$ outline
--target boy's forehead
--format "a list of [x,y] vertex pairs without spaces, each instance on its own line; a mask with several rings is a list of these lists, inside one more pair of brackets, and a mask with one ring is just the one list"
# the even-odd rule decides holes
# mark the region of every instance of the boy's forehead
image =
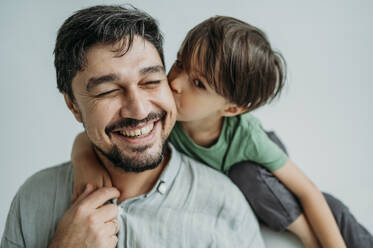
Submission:
[[187,42],[180,47],[179,53],[181,56],[184,64],[186,64],[188,70],[192,70],[198,72],[202,74],[207,74],[208,71],[212,72],[216,69],[208,68],[212,65],[216,65],[215,57],[216,53],[209,45],[205,39],[202,38],[190,43]]
[[183,56],[181,52],[178,52],[178,59],[183,63],[183,67],[185,64],[185,68],[188,73],[191,73],[199,75],[204,77],[206,74],[205,70],[204,69],[205,64],[204,61],[203,56],[199,56],[196,52],[194,52],[191,54],[186,54]]

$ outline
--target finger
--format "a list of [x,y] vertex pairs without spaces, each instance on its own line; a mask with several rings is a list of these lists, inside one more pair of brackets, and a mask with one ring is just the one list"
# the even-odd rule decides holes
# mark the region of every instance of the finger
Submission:
[[118,232],[120,228],[120,222],[118,220],[114,219],[106,223],[105,224],[105,230],[107,230],[107,234],[110,235],[116,235]]
[[105,202],[111,199],[118,198],[120,194],[120,193],[116,188],[112,187],[105,187],[97,190],[92,193],[83,200],[82,199],[82,204],[89,206],[90,208],[94,208],[97,209],[97,208],[102,206]]
[[94,186],[90,184],[87,184],[84,189],[84,190],[75,201],[73,204],[77,204],[82,201],[90,195],[94,190]]
[[111,237],[110,235],[109,243],[108,241],[107,247],[110,247],[115,248],[118,242],[118,237],[116,235],[112,235]]
[[120,228],[120,224],[118,220],[114,219],[114,220],[104,223],[103,226],[100,227],[100,230],[103,237],[110,237],[114,235],[114,236],[118,233]]
[[120,229],[120,223],[117,219],[113,219],[112,221],[115,226],[116,230],[115,228],[114,234],[116,235],[119,231]]
[[117,206],[113,204],[105,204],[97,209],[93,214],[95,219],[100,222],[105,223],[103,222],[108,222],[114,219],[115,219],[118,214],[119,211],[118,206]]

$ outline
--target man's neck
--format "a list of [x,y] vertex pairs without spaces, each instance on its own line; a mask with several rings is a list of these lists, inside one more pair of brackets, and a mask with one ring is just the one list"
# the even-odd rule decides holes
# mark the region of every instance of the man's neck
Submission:
[[108,159],[100,154],[100,158],[108,172],[111,178],[113,187],[116,187],[120,192],[120,196],[118,199],[118,203],[137,196],[148,193],[152,189],[159,178],[165,167],[168,164],[170,156],[170,152],[169,147],[165,153],[163,158],[161,162],[155,169],[147,170],[143,172],[125,172],[123,169],[115,167],[112,164]]

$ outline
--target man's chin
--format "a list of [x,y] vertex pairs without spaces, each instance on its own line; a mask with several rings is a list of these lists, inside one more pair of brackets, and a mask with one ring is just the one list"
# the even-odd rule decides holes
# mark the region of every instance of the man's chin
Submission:
[[109,153],[105,152],[97,146],[95,146],[97,150],[109,160],[116,168],[120,168],[126,172],[136,172],[138,173],[157,168],[162,161],[164,156],[164,154],[167,148],[167,142],[164,142],[154,153],[150,154],[153,147],[143,146],[131,149],[132,156],[128,156],[122,152],[120,150],[116,145],[113,146]]

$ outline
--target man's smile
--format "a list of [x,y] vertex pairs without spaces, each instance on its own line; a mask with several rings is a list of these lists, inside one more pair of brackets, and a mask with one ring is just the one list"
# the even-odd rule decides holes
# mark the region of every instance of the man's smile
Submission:
[[151,121],[153,122],[150,122],[145,125],[134,127],[127,128],[117,129],[113,131],[114,133],[122,135],[126,137],[143,137],[147,135],[153,130],[155,121]]
[[122,141],[125,141],[126,143],[135,144],[142,144],[140,145],[149,144],[153,144],[156,137],[156,133],[160,132],[162,127],[161,120],[157,120],[159,121],[152,121],[151,123],[147,124],[142,127],[130,128],[132,129],[125,128],[114,131],[112,137],[118,138]]
[[120,121],[108,128],[110,130],[108,135],[117,138],[121,141],[127,142],[125,143],[130,144],[137,144],[142,145],[147,144],[154,143],[158,132],[161,133],[162,125],[166,117],[166,112],[155,114],[157,113],[150,113],[146,119],[140,121],[132,119],[124,119]]

